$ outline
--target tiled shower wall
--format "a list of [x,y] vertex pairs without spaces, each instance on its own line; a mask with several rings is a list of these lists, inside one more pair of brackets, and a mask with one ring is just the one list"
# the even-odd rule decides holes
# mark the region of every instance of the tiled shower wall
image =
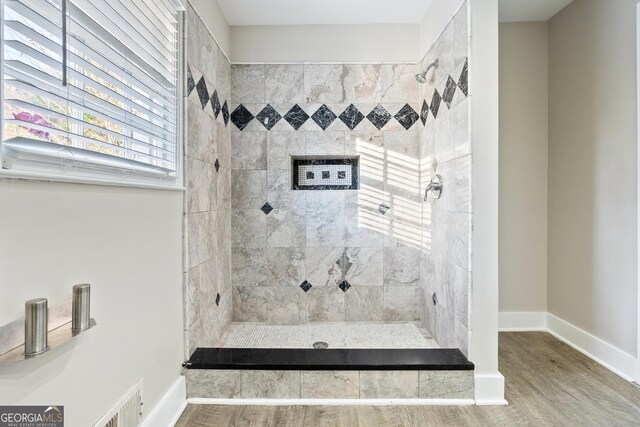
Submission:
[[[466,5],[450,24],[419,66],[403,64],[274,64],[231,66],[193,10],[188,7],[188,81],[186,169],[187,185],[187,320],[190,348],[215,344],[231,320],[285,324],[300,324],[310,322],[422,320],[442,346],[467,349],[470,272],[471,198],[470,193],[471,151],[468,125],[467,76],[468,40]],[[360,156],[360,189],[356,191],[291,191],[290,156]],[[423,189],[434,172],[444,176],[444,190],[441,200],[422,203]],[[441,65],[427,74],[427,84],[419,85],[413,76],[437,58]]]
[[[420,260],[421,256],[421,212],[419,159],[419,130],[422,126],[418,98],[420,87],[416,81],[417,65],[364,64],[266,64],[262,65],[231,65],[232,251],[233,320],[279,324],[299,324],[309,322],[366,321],[415,321],[421,318]],[[317,156],[360,156],[360,189],[356,191],[291,191],[290,155]]]
[[443,176],[443,189],[441,198],[422,205],[423,245],[420,258],[421,268],[420,282],[424,298],[423,323],[441,346],[459,348],[467,355],[468,349],[469,319],[469,297],[471,290],[471,238],[472,216],[471,178],[472,154],[469,123],[468,76],[469,41],[467,1],[461,8],[422,61],[421,70],[434,61],[439,59],[439,67],[427,74],[427,83],[421,87],[421,104],[427,106],[431,112],[437,109],[437,115],[430,113],[427,117],[425,126],[419,130],[421,174],[421,187],[425,188],[434,173]]
[[214,346],[231,320],[232,311],[231,270],[231,212],[230,207],[231,193],[231,154],[228,106],[230,79],[230,65],[212,37],[193,9],[187,6],[187,103],[187,135],[185,151],[185,179],[187,188],[185,209],[186,223],[185,303],[185,323],[188,333],[190,354],[198,347]]

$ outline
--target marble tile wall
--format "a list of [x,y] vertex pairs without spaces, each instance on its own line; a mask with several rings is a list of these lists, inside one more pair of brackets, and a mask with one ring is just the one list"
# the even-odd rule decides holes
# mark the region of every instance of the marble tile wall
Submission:
[[270,398],[274,399],[293,398],[335,399],[474,399],[474,380],[473,371],[271,371],[249,370],[185,370],[183,372],[187,379],[187,398]]
[[190,4],[187,8],[187,48],[186,117],[187,135],[185,147],[185,181],[186,185],[185,222],[186,226],[185,241],[186,254],[185,273],[185,327],[188,334],[188,350],[190,354],[198,347],[215,345],[231,321],[232,311],[231,268],[231,152],[228,102],[230,95],[230,64]]
[[[420,257],[421,239],[419,149],[419,85],[414,78],[419,66],[402,64],[260,64],[231,66],[232,251],[233,321],[274,324],[301,324],[315,322],[365,321],[419,321],[421,316]],[[291,190],[291,156],[360,156],[360,190]]]
[[[215,344],[230,320],[282,324],[347,321],[422,321],[442,346],[467,349],[471,256],[471,151],[468,124],[468,40],[466,7],[462,8],[420,64],[278,64],[230,65],[192,9],[188,8],[188,37],[198,43],[188,43],[188,140],[185,159],[187,183],[188,310],[186,314],[191,346]],[[291,191],[291,156],[360,156],[360,189],[356,191]],[[422,192],[433,172],[444,176],[445,188],[441,200],[422,203]],[[414,75],[437,58],[441,65],[428,73],[426,85],[417,84]]]
[[[422,204],[422,250],[420,254],[420,286],[423,292],[422,317],[423,323],[442,347],[457,347],[466,355],[468,351],[469,317],[469,295],[471,291],[471,251],[472,203],[471,182],[472,154],[469,123],[469,92],[467,80],[468,73],[469,41],[467,3],[459,11],[426,55],[421,64],[422,69],[437,59],[440,65],[427,74],[427,81],[421,88],[422,105],[429,109],[424,126],[419,130],[421,175],[421,188],[425,188],[434,173],[443,176],[443,189],[441,199]],[[432,113],[437,108],[437,117]]]

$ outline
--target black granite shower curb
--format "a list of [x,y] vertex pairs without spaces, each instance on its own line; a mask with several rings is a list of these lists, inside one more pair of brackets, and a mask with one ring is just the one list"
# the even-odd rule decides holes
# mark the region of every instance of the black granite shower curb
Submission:
[[378,371],[409,370],[474,370],[474,364],[468,361],[459,349],[299,349],[210,348],[209,348],[197,348],[188,361],[183,363],[183,367],[187,369],[256,370],[374,370]]

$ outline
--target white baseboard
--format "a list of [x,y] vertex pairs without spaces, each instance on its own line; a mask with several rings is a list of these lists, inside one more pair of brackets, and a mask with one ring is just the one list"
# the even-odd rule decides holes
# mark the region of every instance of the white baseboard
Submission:
[[141,427],[159,427],[164,426],[169,427],[173,427],[179,419],[187,404],[186,393],[186,384],[184,376],[180,376],[157,404],[142,421]]
[[500,312],[499,317],[499,331],[542,331],[547,332],[582,353],[626,380],[631,381],[636,381],[636,369],[637,361],[635,357],[587,332],[547,312]]
[[499,312],[499,331],[503,332],[510,331],[546,331],[547,327],[547,312]]
[[473,399],[229,399],[207,398],[192,398],[188,399],[188,404],[233,405],[272,406],[293,406],[297,405],[310,406],[381,406],[385,405],[404,406],[425,406],[429,405],[436,406],[468,406],[476,404]]
[[504,377],[499,373],[487,375],[485,374],[474,374],[475,384],[475,404],[481,406],[486,406],[490,405],[494,406],[499,405],[506,405],[508,404],[504,397]]
[[589,357],[626,380],[631,381],[635,381],[636,360],[633,356],[579,328],[549,313],[547,318],[548,332],[573,348]]

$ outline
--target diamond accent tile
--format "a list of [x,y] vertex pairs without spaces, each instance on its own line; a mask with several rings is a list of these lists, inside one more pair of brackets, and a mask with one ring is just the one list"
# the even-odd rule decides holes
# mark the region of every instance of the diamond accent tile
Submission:
[[260,209],[267,215],[273,210],[273,208],[268,202],[264,204]]
[[309,119],[309,115],[296,103],[283,117],[296,131]]
[[228,123],[229,125],[229,108],[227,105],[227,101],[224,101],[224,104],[222,104],[222,119],[224,120],[224,124],[226,127]]
[[276,123],[283,117],[268,103],[262,110],[256,117],[256,118],[267,130],[271,130]]
[[326,130],[333,122],[337,117],[324,103],[311,117],[322,130]]
[[189,96],[195,87],[195,82],[191,70],[190,66],[187,65],[187,96]]
[[352,130],[366,117],[351,103],[339,116],[340,120],[351,130]]
[[366,117],[379,131],[391,120],[392,116],[382,105],[378,104]]
[[451,76],[448,76],[447,82],[444,90],[442,98],[445,103],[449,109],[451,108],[451,104],[453,100],[457,86],[457,84],[453,79]]
[[339,284],[339,288],[344,292],[348,292],[346,291],[352,286],[347,282],[349,281],[344,280]]
[[206,83],[204,77],[202,77],[198,82],[196,85],[196,89],[201,103],[202,109],[204,109],[209,101],[209,95]]
[[232,112],[230,117],[232,122],[239,130],[243,130],[255,117],[241,104]]
[[436,293],[434,292],[432,296],[432,301],[434,306],[438,303],[438,299]]
[[379,207],[378,209],[381,214],[384,215],[390,210],[390,206],[383,202]]
[[458,81],[458,86],[463,93],[464,93],[465,97],[468,96],[468,60],[467,58],[463,67],[460,77]]
[[341,258],[336,261],[336,263],[341,271],[343,275],[343,276],[347,274],[350,269],[353,265],[354,264],[350,262],[346,252],[343,252]]
[[312,284],[305,280],[301,285],[300,283],[300,287],[305,293],[307,292],[312,288]]
[[437,116],[442,98],[437,90],[434,90],[433,96],[431,102],[430,110],[434,118],[437,118]]
[[216,159],[214,165],[216,172],[219,172],[220,166],[221,166],[218,159]]
[[220,294],[218,293],[216,294],[216,298],[215,300],[216,306],[220,306],[219,305],[221,298]]
[[217,90],[214,90],[213,94],[211,97],[210,101],[214,116],[217,119],[221,111],[221,106],[219,100],[218,93],[217,95]]
[[222,113],[225,126],[227,126],[230,118],[227,102],[226,99],[221,110]]
[[409,104],[405,104],[403,108],[394,116],[399,123],[408,131],[419,119],[419,115],[415,111]]
[[428,117],[429,109],[429,107],[425,100],[423,100],[422,108],[421,109],[420,118],[424,126],[425,124],[426,126],[426,121]]

